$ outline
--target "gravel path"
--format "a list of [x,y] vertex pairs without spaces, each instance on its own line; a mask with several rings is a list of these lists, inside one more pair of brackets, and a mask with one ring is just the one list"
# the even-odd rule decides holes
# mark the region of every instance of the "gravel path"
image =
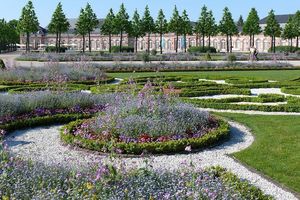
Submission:
[[[291,193],[286,191],[259,175],[251,171],[227,155],[228,154],[240,151],[248,147],[253,143],[254,139],[249,130],[244,126],[234,122],[229,122],[231,129],[231,136],[230,140],[216,147],[212,148],[193,154],[154,156],[147,158],[149,164],[153,166],[154,169],[167,170],[175,170],[189,165],[190,161],[192,161],[196,168],[200,168],[219,165],[224,167],[230,170],[242,178],[247,179],[253,184],[259,187],[267,194],[273,195],[277,199],[294,200],[298,199]],[[60,126],[53,126],[49,127],[46,127],[17,131],[9,135],[6,140],[10,150],[14,155],[33,160],[33,161],[42,162],[48,165],[61,165],[67,167],[86,167],[92,163],[100,161],[105,162],[114,162],[118,163],[123,162],[126,166],[126,168],[132,168],[143,167],[146,165],[145,158],[117,158],[113,161],[110,161],[106,156],[94,154],[89,152],[72,149],[60,143],[59,132]]]

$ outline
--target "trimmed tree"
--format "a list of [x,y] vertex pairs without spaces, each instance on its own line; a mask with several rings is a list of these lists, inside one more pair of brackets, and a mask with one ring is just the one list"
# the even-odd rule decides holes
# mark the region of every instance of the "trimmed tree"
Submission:
[[111,54],[111,50],[112,36],[115,32],[115,25],[114,27],[115,16],[113,10],[114,9],[110,9],[110,10],[106,17],[102,26],[101,27],[101,33],[105,35],[108,35],[109,39],[109,51]]
[[167,34],[168,28],[168,24],[162,9],[160,9],[158,15],[156,22],[156,30],[157,32],[160,36],[160,52],[162,55],[163,51],[163,44],[162,46],[163,40],[163,36],[166,32]]
[[207,33],[207,28],[208,12],[207,7],[204,5],[201,10],[201,13],[199,18],[196,24],[195,32],[199,35],[201,35],[202,39],[202,46],[204,49],[205,43],[205,37]]
[[88,2],[85,9],[85,16],[86,14],[85,21],[86,19],[85,26],[87,31],[89,44],[89,52],[91,52],[91,33],[94,29],[98,27],[99,23],[99,22],[96,15],[93,10],[90,4]]
[[243,27],[243,33],[250,36],[250,47],[254,46],[254,38],[257,34],[261,33],[261,30],[259,22],[259,17],[257,12],[255,8],[252,8]]
[[119,51],[122,52],[123,36],[124,33],[127,33],[127,35],[130,31],[130,27],[129,16],[123,3],[122,3],[120,7],[120,9],[115,18],[114,23],[114,27],[116,28],[116,32],[120,34],[120,40]]
[[293,22],[295,29],[296,45],[297,48],[299,48],[299,44],[300,30],[300,10],[298,10],[293,17]]
[[293,17],[289,17],[287,24],[286,24],[284,29],[282,33],[282,38],[290,40],[290,45],[292,51],[293,43],[293,38],[297,37],[296,36],[296,29],[294,25],[294,22]]
[[150,12],[148,5],[145,8],[144,15],[142,19],[142,26],[143,34],[147,34],[148,35],[147,44],[148,42],[147,48],[147,52],[150,53],[150,37],[151,33],[154,33],[155,31],[155,24]]
[[208,12],[207,19],[206,28],[206,32],[208,39],[208,47],[212,46],[211,45],[211,36],[214,36],[218,34],[218,28],[216,24],[215,19],[213,15],[213,13],[211,10]]
[[133,16],[131,23],[131,31],[130,35],[134,37],[135,39],[135,52],[137,52],[137,47],[138,39],[139,37],[143,37],[144,36],[144,32],[142,30],[142,19],[141,21],[140,16],[137,10],[138,9],[136,9]]
[[243,27],[244,25],[244,20],[242,16],[241,14],[237,22],[237,27]]
[[18,25],[18,29],[21,34],[26,34],[26,52],[29,52],[30,50],[30,34],[38,31],[39,27],[39,24],[38,19],[36,15],[32,1],[28,1],[27,5],[22,9],[21,17],[20,17]]
[[266,24],[267,24],[264,30],[264,35],[266,36],[270,36],[271,38],[271,49],[273,53],[275,53],[276,43],[276,37],[280,37],[281,33],[281,28],[275,17],[274,10],[271,10],[268,15]]
[[226,48],[227,52],[232,52],[232,36],[238,34],[238,30],[236,25],[232,17],[232,15],[228,8],[229,7],[225,7],[222,19],[220,22],[219,29],[221,34],[226,36],[226,42],[227,46]]
[[63,11],[61,2],[59,2],[56,9],[53,14],[52,17],[51,21],[48,27],[49,32],[55,34],[56,34],[56,53],[58,53],[60,52],[61,40],[61,33],[67,32],[69,29],[70,25]]
[[86,17],[85,10],[83,9],[81,9],[79,17],[76,23],[76,34],[78,34],[82,36],[83,43],[82,41],[83,49],[82,47],[83,54],[85,51],[85,46],[86,48],[85,41],[85,36],[88,32],[87,28],[86,27],[86,20],[87,22]]
[[175,48],[176,54],[178,51],[178,43],[179,39],[178,41],[179,36],[182,32],[181,25],[182,19],[181,21],[181,16],[180,16],[177,8],[176,5],[173,11],[173,14],[169,22],[169,32],[172,32],[176,34],[176,39]]
[[186,10],[184,10],[182,14],[182,22],[181,24],[182,32],[184,39],[184,50],[186,53],[187,47],[187,45],[186,36],[192,34],[193,30],[193,28],[191,24],[191,22],[189,18]]

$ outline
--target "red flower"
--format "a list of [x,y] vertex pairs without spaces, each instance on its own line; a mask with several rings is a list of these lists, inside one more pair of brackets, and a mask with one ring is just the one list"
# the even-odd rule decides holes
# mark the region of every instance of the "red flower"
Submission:
[[141,134],[139,137],[139,142],[143,143],[150,142],[151,142],[151,137],[147,134]]

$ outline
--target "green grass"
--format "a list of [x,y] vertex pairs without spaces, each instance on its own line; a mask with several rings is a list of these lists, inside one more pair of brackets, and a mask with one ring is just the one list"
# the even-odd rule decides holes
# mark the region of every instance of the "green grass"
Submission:
[[220,113],[216,114],[241,123],[249,127],[252,131],[255,137],[255,141],[250,147],[243,151],[234,154],[232,155],[242,162],[252,167],[287,187],[299,193],[300,193],[300,120],[300,116],[252,116],[241,114]]
[[126,73],[108,73],[109,76],[113,77],[124,78],[128,78],[133,77],[131,78],[140,77],[145,77],[159,75],[174,76],[198,76],[202,78],[219,78],[220,79],[225,77],[230,78],[228,77],[235,78],[250,78],[274,80],[281,81],[295,79],[300,77],[300,70],[252,70],[250,71],[217,71],[203,72],[199,71],[193,72],[158,72],[160,73],[154,72],[148,72]]

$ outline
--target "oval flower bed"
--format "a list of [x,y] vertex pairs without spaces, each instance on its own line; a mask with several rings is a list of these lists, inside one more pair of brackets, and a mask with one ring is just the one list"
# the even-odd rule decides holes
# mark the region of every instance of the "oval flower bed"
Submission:
[[198,109],[190,104],[179,103],[169,95],[161,95],[154,94],[150,84],[146,84],[143,90],[137,95],[125,95],[117,96],[114,104],[107,107],[105,111],[101,113],[96,117],[88,120],[73,122],[63,128],[61,134],[61,138],[65,143],[76,145],[80,147],[102,152],[114,152],[128,154],[157,153],[170,153],[181,152],[185,150],[197,149],[213,145],[228,136],[229,132],[229,126],[223,121],[217,119],[207,112]]

